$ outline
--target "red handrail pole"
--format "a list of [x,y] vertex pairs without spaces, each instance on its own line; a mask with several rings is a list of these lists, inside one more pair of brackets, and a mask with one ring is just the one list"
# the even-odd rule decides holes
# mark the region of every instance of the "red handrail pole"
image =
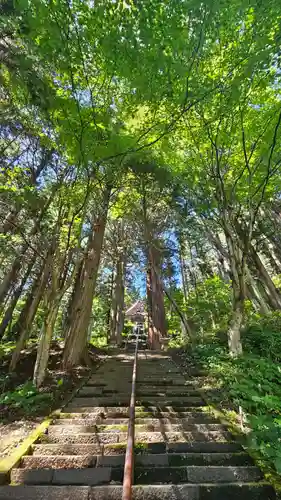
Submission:
[[127,445],[126,450],[124,470],[123,487],[122,500],[131,500],[132,494],[132,489],[134,469],[134,438],[135,416],[136,385],[137,365],[138,343],[138,335],[137,335],[135,351],[134,357],[134,361],[132,379],[132,385],[130,402],[129,413],[129,418],[127,440]]

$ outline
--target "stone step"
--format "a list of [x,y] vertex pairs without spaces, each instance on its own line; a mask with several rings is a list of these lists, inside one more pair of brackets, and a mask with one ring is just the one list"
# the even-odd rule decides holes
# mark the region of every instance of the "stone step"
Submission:
[[80,425],[70,425],[50,425],[48,429],[48,435],[51,436],[55,435],[82,434],[88,433],[93,434],[116,432],[121,432],[119,431],[127,432],[127,425],[119,425],[112,426],[98,425],[94,426]]
[[[185,416],[185,414],[200,413],[202,417],[208,415],[204,410],[205,406],[179,406],[179,402],[174,405],[161,405],[155,406],[154,404],[138,405],[135,408],[136,415],[145,414],[148,416],[155,416],[160,414],[164,416],[178,417]],[[83,414],[83,416],[87,416],[91,414],[108,416],[108,418],[117,418],[129,415],[129,409],[127,405],[109,406],[76,406],[73,401],[72,406],[68,406],[64,408],[64,412],[60,415],[66,417],[77,414]],[[87,401],[89,404],[90,400]]]
[[156,466],[158,467],[163,466],[178,467],[190,465],[198,466],[199,465],[218,465],[243,466],[254,465],[252,460],[246,453],[242,452],[240,453],[182,453],[150,454],[146,454],[138,455],[135,462],[136,466],[140,465],[145,466]]
[[97,467],[95,468],[87,468],[81,469],[77,468],[61,469],[23,469],[19,468],[11,470],[11,483],[16,484],[22,483],[23,484],[46,485],[50,484],[55,485],[83,485],[94,486],[103,484],[107,484],[111,481],[122,483],[123,473],[123,469],[114,469],[107,467]]
[[77,397],[69,404],[67,408],[70,409],[82,407],[88,407],[92,406],[93,408],[100,407],[110,407],[125,406],[129,406],[130,395],[125,398],[121,398],[103,397],[98,398],[92,397]]
[[111,398],[116,398],[121,401],[122,400],[127,400],[130,396],[131,390],[131,386],[128,386],[128,391],[124,391],[123,385],[121,390],[117,388],[112,388],[108,390],[89,386],[85,386],[79,391],[78,396],[78,398],[90,398],[95,397],[103,399],[110,397]]
[[126,440],[127,433],[98,433],[94,434],[90,433],[79,433],[75,434],[71,433],[70,434],[59,432],[61,433],[48,433],[48,435],[43,436],[39,439],[41,443],[50,443],[48,444],[56,443],[60,443],[61,445],[68,444],[93,444],[102,443],[100,444],[109,443],[115,443],[122,442]]
[[217,466],[210,465],[206,466],[189,466],[167,467],[136,467],[134,473],[134,478],[135,484],[154,484],[173,483],[173,484],[189,482],[190,483],[217,483],[240,482],[254,482],[262,479],[262,475],[259,469],[253,466]]
[[[191,484],[165,485],[133,486],[133,491],[132,500],[238,500],[276,500],[276,495],[272,487],[267,484],[260,483],[252,484],[248,484],[227,483],[225,484],[207,484],[195,485]],[[55,486],[51,485],[41,486],[25,486],[0,486],[0,500],[108,500],[122,500],[122,486],[114,485],[89,487],[85,486]]]
[[166,397],[144,397],[136,396],[136,404],[144,406],[148,406],[148,407],[153,405],[162,408],[166,407],[189,408],[202,407],[206,406],[206,404],[201,397],[192,396],[168,398]]
[[[48,429],[48,434],[41,438],[51,443],[54,442],[71,443],[76,441],[79,443],[94,443],[99,442],[104,443],[121,442],[127,439],[127,430],[124,426],[121,430],[116,428],[109,431],[106,429],[99,431],[93,427],[83,428],[83,426],[61,426],[51,425]],[[226,441],[231,439],[231,435],[228,431],[224,430],[187,431],[183,430],[179,431],[164,430],[158,431],[144,430],[136,426],[135,433],[136,440],[140,442],[159,442],[163,441],[167,442],[216,441]]]
[[[237,443],[231,442],[195,442],[189,443],[185,442],[171,443],[162,442],[146,443],[136,441],[135,446],[135,454],[143,454],[145,457],[148,454],[163,454],[167,453],[172,456],[174,455],[191,453],[196,454],[224,453],[228,454],[233,453],[240,453],[243,451],[241,446]],[[33,454],[38,456],[61,455],[109,455],[124,454],[126,450],[126,441],[115,443],[104,443],[98,442],[85,444],[75,442],[74,442],[37,444],[33,445]]]
[[196,442],[196,441],[189,442],[185,442],[181,442],[167,443],[166,449],[168,453],[187,453],[191,452],[196,453],[229,453],[242,451],[242,446],[237,442],[229,441],[225,442],[203,441]]
[[163,377],[152,379],[154,378],[145,379],[147,378],[137,378],[137,385],[149,386],[156,387],[160,386],[164,386],[164,387],[172,385],[172,386],[187,387],[193,387],[194,385],[198,385],[198,380],[186,381],[183,377],[179,376],[181,377],[167,378]]
[[83,456],[87,455],[91,456],[103,454],[103,446],[101,443],[91,444],[74,444],[76,443],[62,445],[53,443],[55,444],[36,444],[32,446],[33,456],[52,456],[65,455],[69,456],[78,455]]
[[151,409],[147,409],[144,411],[136,411],[136,418],[155,418],[166,419],[172,423],[179,423],[178,422],[173,422],[173,419],[180,420],[180,421],[184,420],[192,422],[205,423],[210,422],[217,423],[217,420],[203,411],[200,411],[200,408],[195,408],[194,411],[175,411],[169,410],[165,411],[165,409],[161,410],[156,408],[154,410],[151,406]]
[[168,417],[169,413],[164,413],[158,416],[157,415],[150,417],[135,417],[135,424],[156,424],[160,423],[165,425],[174,424],[178,425],[181,424],[185,425],[192,424],[200,425],[211,424],[217,425],[218,421],[211,417],[203,414],[196,416],[190,416],[185,418],[175,417]]
[[63,468],[78,468],[95,467],[97,460],[97,455],[72,455],[74,454],[68,455],[67,454],[61,455],[37,455],[35,454],[31,456],[24,456],[21,460],[20,464],[20,468],[27,469],[41,469],[52,468],[56,469]]
[[137,385],[151,386],[155,386],[156,387],[159,385],[165,386],[169,386],[171,385],[187,387],[194,384],[194,382],[186,382],[184,378],[182,377],[165,378],[165,377],[146,378],[142,377],[142,378],[137,375]]
[[[97,378],[93,377],[94,378],[88,379],[86,386],[94,387],[99,388],[104,388],[109,387],[113,382],[116,386],[118,382],[113,376],[109,381],[107,377],[106,377],[102,379]],[[132,381],[132,374],[127,378],[126,379],[122,378],[122,386],[124,382],[125,385],[130,385]],[[121,385],[121,381],[119,381],[120,386]]]
[[[165,424],[163,421],[159,420],[154,423],[147,423],[144,418],[144,423],[139,423],[135,422],[135,432],[180,432],[185,431],[207,433],[211,431],[226,431],[223,425],[217,423],[207,424],[185,423],[182,421],[178,421],[181,423],[173,424],[169,422]],[[75,433],[119,432],[127,432],[128,428],[128,419],[123,423],[117,423],[112,420],[113,424],[98,423],[90,425],[79,423],[73,419],[72,424],[66,420],[63,421],[63,426],[61,423],[57,425],[56,423],[48,427],[48,434],[59,433],[67,434]]]
[[[91,406],[75,408],[70,408],[69,406],[64,408],[64,412],[60,414],[59,418],[66,418],[70,417],[74,418],[77,417],[81,418],[85,417],[85,418],[90,416],[95,418],[98,417],[104,417],[108,416],[111,418],[117,417],[115,418],[127,417],[129,414],[129,410],[128,406],[108,407],[97,407]],[[141,409],[143,412],[143,408],[142,406],[139,410]]]
[[141,442],[159,442],[164,441],[165,443],[184,442],[191,442],[198,441],[196,442],[204,441],[202,442],[210,441],[217,442],[215,441],[225,442],[231,439],[231,437],[229,433],[225,431],[220,431],[198,432],[197,431],[191,432],[187,431],[181,432],[172,432],[169,431],[165,432],[136,432],[136,441]]
[[[137,406],[149,406],[153,405],[165,407],[166,406],[191,407],[204,407],[206,404],[201,397],[191,396],[168,397],[170,398],[157,396],[155,397],[144,397],[136,396],[136,402]],[[89,402],[94,407],[105,407],[128,406],[129,404],[130,395],[126,396],[118,397],[114,395],[111,397],[103,397],[97,398],[89,395],[88,397],[77,397],[68,405],[67,409],[72,409],[76,407],[90,407]]]
[[[140,426],[145,427],[145,430],[182,430],[180,429],[189,430],[212,430],[223,429],[222,425],[216,422],[203,422],[191,421],[190,419],[186,419],[148,418],[136,418],[135,421],[136,428],[140,429]],[[56,419],[53,423],[57,426],[73,426],[76,428],[89,428],[97,426],[97,428],[100,432],[105,426],[107,431],[111,431],[111,427],[121,428],[124,426],[128,427],[128,418],[118,419],[101,419],[97,417],[96,419]],[[86,432],[85,430],[81,432]]]
[[161,390],[159,389],[151,390],[147,388],[143,389],[141,389],[137,387],[136,392],[136,398],[142,397],[146,399],[146,398],[157,397],[162,397],[168,399],[172,397],[184,397],[182,398],[191,397],[196,397],[203,398],[197,390],[187,390],[189,389],[183,390],[182,388],[178,391],[176,387],[172,389]]
[[[202,454],[198,453],[174,454],[162,453],[164,454],[137,454],[134,461],[136,466],[153,467],[169,467],[167,466],[175,467],[187,465],[223,465],[240,466],[253,465],[253,461],[247,454],[242,452],[243,453],[210,453]],[[120,454],[118,455],[99,455],[95,457],[97,466],[118,467],[124,466],[125,454]]]
[[[134,474],[134,480],[135,484],[156,484],[171,483],[175,484],[188,482],[195,484],[206,483],[253,482],[260,481],[263,477],[258,467],[250,466],[245,467],[241,466],[184,466],[182,467],[135,467]],[[16,484],[20,483],[27,484],[88,485],[97,485],[107,483],[111,481],[122,483],[123,470],[120,468],[105,467],[87,468],[81,469],[77,468],[61,469],[23,469],[19,468],[11,470],[11,483]]]
[[[137,419],[161,419],[165,419],[172,423],[179,423],[179,421],[184,420],[191,422],[206,423],[208,422],[213,423],[218,423],[215,418],[200,410],[200,408],[196,408],[196,411],[177,411],[179,412],[171,411],[160,411],[160,409],[155,407],[144,408],[136,408],[135,417]],[[102,423],[106,420],[111,420],[122,419],[128,420],[129,412],[127,407],[116,409],[106,408],[89,408],[89,412],[82,411],[78,412],[62,413],[54,421],[57,425],[62,420],[82,420],[82,424],[86,421],[94,421],[95,423],[100,422]]]

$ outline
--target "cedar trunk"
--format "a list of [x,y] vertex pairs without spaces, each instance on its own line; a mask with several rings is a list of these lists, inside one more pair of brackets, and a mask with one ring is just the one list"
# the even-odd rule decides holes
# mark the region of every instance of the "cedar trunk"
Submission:
[[13,330],[15,334],[20,334],[16,347],[13,353],[10,365],[10,371],[14,370],[20,356],[20,353],[29,337],[31,326],[44,292],[50,272],[51,263],[53,256],[51,250],[48,254],[41,271],[33,286],[18,320]]
[[55,302],[48,304],[48,311],[45,316],[41,331],[34,371],[33,382],[36,387],[40,387],[45,379],[46,372],[49,356],[50,347],[59,306],[59,304]]
[[75,291],[69,311],[71,311],[70,319],[68,322],[68,329],[65,335],[65,345],[63,359],[64,368],[70,369],[86,358],[87,335],[91,314],[96,282],[100,259],[107,217],[108,205],[109,204],[110,190],[105,191],[102,214],[92,224],[92,231],[88,241],[87,248],[82,267],[77,275],[75,285]]
[[124,325],[124,286],[125,270],[124,257],[122,254],[118,259],[116,265],[116,272],[114,278],[114,283],[112,297],[110,317],[110,331],[111,341],[116,342],[120,346],[122,339],[122,333]]
[[162,284],[157,274],[156,270],[159,259],[158,251],[150,244],[148,251],[148,260],[147,283],[148,306],[149,312],[148,316],[149,322],[149,342],[152,349],[161,349],[161,338],[167,336],[166,323],[166,319],[164,303],[164,296]]
[[246,296],[246,278],[245,280],[246,271],[245,254],[244,256],[234,237],[232,237],[231,232],[228,227],[225,233],[227,243],[231,269],[232,275],[232,285],[233,299],[232,316],[230,320],[227,333],[229,350],[230,353],[234,358],[242,354],[242,346],[240,333],[244,317],[244,304]]

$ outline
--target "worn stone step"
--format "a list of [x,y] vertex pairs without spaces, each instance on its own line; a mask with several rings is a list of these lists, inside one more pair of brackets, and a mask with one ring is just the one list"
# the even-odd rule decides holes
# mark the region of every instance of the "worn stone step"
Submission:
[[173,389],[160,390],[158,389],[153,390],[147,389],[148,388],[144,389],[137,388],[136,393],[136,398],[142,397],[146,398],[157,397],[162,397],[168,399],[171,397],[184,397],[182,398],[191,397],[197,397],[201,399],[202,399],[201,395],[200,394],[197,390],[191,390],[185,389],[187,390],[177,390],[177,388]]
[[[168,443],[164,440],[156,442],[141,441],[137,440],[135,442],[134,451],[135,455],[162,454],[168,453],[171,456],[178,453],[182,454],[191,453],[239,453],[243,452],[242,446],[237,443],[233,442],[180,442]],[[126,450],[127,441],[121,442],[117,443],[106,443],[103,445],[103,451],[101,454],[107,455],[124,454]]]
[[22,483],[23,484],[40,484],[45,485],[49,484],[56,485],[87,485],[91,486],[95,485],[108,484],[112,480],[122,482],[123,471],[109,468],[110,467],[98,467],[94,468],[89,468],[79,469],[75,468],[69,469],[12,469],[11,474],[11,482],[14,484]]
[[96,465],[97,457],[96,455],[67,455],[67,454],[55,456],[53,455],[37,455],[35,454],[31,456],[24,456],[21,460],[20,464],[20,468],[29,469],[40,469],[53,468],[57,469],[62,468],[80,468],[93,467]]
[[[208,453],[202,454],[198,453],[172,454],[165,453],[159,454],[136,454],[135,459],[135,466],[152,467],[178,467],[190,465],[223,465],[240,466],[253,465],[253,461],[247,454],[242,452],[243,453]],[[97,466],[120,467],[124,466],[124,454],[120,454],[118,455],[97,455],[96,460]]]
[[[198,407],[205,406],[206,404],[200,396],[181,396],[177,397],[157,396],[140,396],[136,395],[136,404],[139,406],[148,406],[153,405],[159,406]],[[102,396],[99,398],[94,397],[89,393],[88,396],[80,397],[76,397],[68,406],[69,410],[75,407],[85,407],[90,406],[89,401],[93,407],[99,407],[108,406],[106,407],[125,406],[129,404],[130,395],[117,394],[110,397]]]
[[32,446],[33,456],[48,456],[69,455],[67,456],[78,455],[83,456],[88,455],[93,456],[103,454],[103,444],[99,443],[93,444],[74,444],[76,443],[64,444],[65,445],[55,443],[51,444],[36,444]]
[[[116,387],[118,383],[119,382],[120,387],[121,385],[121,381],[116,380],[115,377],[110,379],[109,380],[106,376],[103,380],[92,378],[87,381],[86,386],[92,387],[95,388],[99,388],[103,389],[108,387],[109,388],[113,383]],[[131,385],[132,380],[132,373],[129,378],[124,379],[123,377],[122,380],[122,385],[124,384],[127,386]]]
[[198,442],[194,441],[192,442],[181,442],[167,443],[166,449],[168,453],[187,453],[191,452],[198,453],[229,453],[242,451],[242,448],[240,444],[236,442],[226,441],[228,442],[200,441]]
[[205,412],[201,411],[186,412],[182,411],[182,412],[165,411],[161,411],[156,409],[156,411],[136,412],[136,419],[141,419],[139,418],[148,419],[154,418],[160,419],[164,422],[178,423],[182,421],[187,422],[208,423],[218,423],[216,419]]
[[[129,409],[127,405],[126,406],[110,407],[95,407],[91,406],[75,408],[76,407],[70,408],[69,406],[64,408],[64,412],[60,414],[59,418],[69,418],[67,417],[76,418],[76,417],[83,418],[90,418],[88,417],[94,418],[98,417],[105,418],[108,416],[110,418],[115,418],[128,417],[129,413]],[[143,408],[140,409],[143,410]]]
[[88,397],[77,397],[69,404],[67,408],[71,410],[74,408],[88,407],[92,406],[93,407],[110,407],[125,406],[129,406],[130,395],[125,398],[102,397],[98,398],[90,396]]
[[218,431],[200,432],[196,431],[192,432],[187,431],[177,432],[173,432],[169,431],[165,432],[152,432],[150,431],[146,432],[136,431],[135,435],[137,441],[142,442],[159,442],[163,441],[167,443],[180,442],[191,442],[198,441],[196,442],[217,441],[226,442],[232,438],[227,431]]
[[175,467],[187,465],[211,465],[234,466],[250,466],[254,465],[254,463],[250,456],[246,452],[226,453],[221,453],[168,453],[163,456],[167,457],[167,465]]
[[76,444],[82,443],[80,444],[115,443],[122,442],[126,440],[127,433],[98,433],[94,434],[90,433],[79,433],[75,434],[71,433],[69,434],[60,432],[62,433],[50,433],[47,435],[41,436],[40,441],[45,443]]
[[[194,485],[190,484],[166,485],[133,486],[132,500],[238,500],[276,500],[276,495],[273,489],[270,485],[262,483],[250,484],[225,483],[227,484],[210,484]],[[90,487],[84,486],[29,486],[26,485],[22,486],[0,486],[0,500],[108,500],[122,500],[122,485],[111,485]]]
[[201,397],[192,396],[176,397],[172,398],[172,397],[166,398],[168,397],[143,397],[137,396],[136,399],[137,404],[145,406],[155,405],[159,407],[167,407],[171,406],[178,407],[202,407],[206,406],[206,404]]
[[262,479],[262,475],[259,469],[253,466],[215,466],[210,465],[206,466],[188,466],[166,467],[136,467],[134,471],[134,478],[135,484],[140,484],[171,483],[175,484],[183,482],[196,483],[214,483],[237,482],[254,482]]
[[[76,443],[98,443],[96,442],[105,443],[121,442],[127,439],[127,432],[124,427],[121,431],[118,429],[113,430],[110,432],[99,432],[93,428],[89,428],[86,432],[79,431],[79,425],[77,431],[75,431],[75,426],[50,426],[48,430],[48,435],[42,436],[41,440],[50,443]],[[144,431],[136,427],[135,432],[136,440],[140,442],[159,442],[163,441],[168,442],[215,441],[227,441],[231,439],[231,435],[226,431],[222,430],[198,431],[169,431]]]
[[[194,433],[195,432],[208,434],[213,431],[221,432],[225,436],[227,431],[222,425],[217,423],[207,424],[186,423],[182,421],[178,424],[174,424],[168,421],[166,424],[162,421],[159,420],[153,423],[146,423],[144,418],[142,423],[135,422],[135,429],[136,433],[141,432],[159,432],[163,433],[176,432],[180,432],[185,431]],[[124,430],[128,427],[126,424],[100,425],[97,426],[99,431],[108,432],[116,430],[114,429]],[[227,435],[229,436],[229,432]]]
[[[77,421],[73,418],[71,423],[65,419],[61,424],[49,425],[48,434],[56,434],[60,433],[67,434],[76,433],[119,432],[127,432],[128,426],[128,419],[123,421],[122,423],[118,423],[112,419],[110,424],[98,422],[92,422],[92,424],[83,423],[83,420]],[[154,420],[154,423],[149,423],[144,418],[142,423],[135,422],[135,432],[177,432],[188,431],[193,432],[195,431],[208,433],[211,431],[225,431],[225,428],[221,424],[215,423],[210,424],[206,423],[197,424],[195,423],[187,423],[179,420],[177,424],[174,424],[168,421],[165,423],[161,420]]]
[[121,390],[117,388],[112,388],[108,390],[104,389],[97,390],[97,388],[89,386],[85,386],[80,390],[78,394],[78,398],[90,398],[95,397],[103,399],[110,398],[110,399],[115,398],[116,398],[121,401],[126,400],[130,397],[131,391],[131,386],[128,386],[127,391],[125,389],[122,384],[122,390]]
[[[155,421],[160,419],[162,423],[173,423],[177,424],[182,421],[185,423],[218,423],[218,421],[207,413],[202,411],[184,412],[161,411],[157,408],[153,409],[143,408],[142,410],[138,409],[135,414],[136,418],[135,423],[152,423],[151,420]],[[61,423],[77,424],[86,425],[89,423],[99,424],[98,423],[104,424],[124,423],[128,422],[129,413],[127,408],[117,411],[103,411],[99,408],[97,411],[89,412],[61,413],[58,418],[54,419],[53,422],[57,425],[61,425]]]
[[97,416],[88,416],[90,417],[79,418],[81,417],[73,418],[66,418],[56,419],[52,422],[56,425],[64,426],[65,425],[72,425],[74,426],[79,425],[84,426],[107,425],[117,425],[124,424],[124,425],[128,424],[129,417],[119,418],[113,418],[105,419],[101,417]]
[[167,386],[174,385],[178,386],[182,386],[184,387],[189,385],[193,385],[193,382],[186,382],[184,378],[183,377],[173,378],[159,377],[151,378],[139,377],[139,374],[137,377],[137,385],[152,386],[153,386],[157,387],[158,385]]
[[[152,405],[143,406],[137,405],[135,408],[135,412],[136,416],[156,416],[161,415],[164,417],[179,417],[206,416],[206,413],[203,408],[199,407],[185,406],[163,406],[163,407]],[[60,414],[61,418],[72,416],[73,417],[80,415],[86,417],[90,415],[100,416],[106,418],[117,418],[129,415],[129,407],[126,405],[118,406],[100,406],[68,407],[65,408],[63,413]]]
[[48,429],[48,435],[84,434],[87,433],[96,434],[100,433],[121,432],[127,432],[127,424],[103,425],[94,425],[90,426],[86,425],[77,425],[73,424],[73,425],[68,424],[64,425],[50,425]]

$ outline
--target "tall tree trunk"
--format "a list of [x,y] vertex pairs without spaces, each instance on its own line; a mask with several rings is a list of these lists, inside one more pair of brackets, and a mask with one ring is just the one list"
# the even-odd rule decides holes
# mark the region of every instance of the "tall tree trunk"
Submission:
[[229,222],[224,220],[225,235],[228,248],[228,251],[232,276],[232,316],[230,320],[227,333],[228,339],[229,352],[234,358],[242,354],[242,349],[241,336],[240,334],[244,317],[244,304],[246,296],[246,269],[245,256],[242,252],[236,241],[237,237],[233,237],[233,233],[234,229],[230,227]]
[[0,325],[0,339],[2,339],[9,324],[12,319],[13,313],[19,298],[20,297],[24,287],[31,272],[31,271],[36,259],[36,256],[33,256],[32,260],[31,260],[18,288],[16,289],[9,305],[6,311],[5,312],[4,316]]
[[103,205],[103,209],[101,214],[97,220],[93,221],[92,226],[92,232],[88,242],[86,253],[80,275],[77,275],[77,279],[75,285],[76,289],[71,306],[71,319],[68,330],[65,336],[66,337],[63,359],[63,365],[68,369],[79,363],[86,354],[87,334],[92,308],[93,300],[103,241],[107,217],[108,207],[110,195],[110,189],[107,189],[104,194]]
[[229,323],[228,331],[227,333],[228,337],[228,341],[229,351],[232,356],[236,357],[242,354],[242,346],[240,334],[243,321],[244,317],[244,298],[241,298],[240,293],[236,289],[232,292],[234,293],[233,304],[232,317]]
[[118,286],[118,296],[116,316],[116,332],[117,344],[120,346],[122,342],[122,334],[124,326],[125,313],[124,309],[125,291],[125,283],[126,265],[126,261],[124,253],[121,256],[119,264],[120,270],[117,270],[117,274],[120,276]]
[[16,336],[20,334],[16,347],[13,353],[10,365],[10,371],[14,370],[20,356],[20,353],[29,337],[30,329],[45,289],[49,277],[53,253],[53,249],[48,252],[47,258],[43,264],[41,271],[34,283],[25,303],[18,320],[13,329],[13,335]]
[[260,310],[263,314],[266,314],[270,312],[270,308],[266,302],[264,297],[261,292],[258,286],[251,273],[250,269],[246,265],[246,274],[248,286],[250,291],[251,299],[255,300]]
[[116,270],[113,289],[111,305],[110,332],[111,330],[111,340],[119,345],[121,344],[122,338],[121,334],[122,334],[124,323],[124,285],[125,269],[124,256],[123,254],[118,257],[116,265]]
[[115,268],[112,274],[113,274],[113,282],[111,298],[110,315],[110,342],[115,344],[116,340],[116,324],[117,304],[117,292],[116,287],[117,275],[117,271],[116,266]]
[[[259,306],[260,310],[264,313],[268,313],[270,310],[262,294],[259,289],[258,284],[253,277],[249,267],[245,264],[245,272],[249,291],[247,294],[249,299],[255,300]],[[225,259],[230,265],[230,259],[228,251],[224,248],[218,236],[213,234],[209,231],[207,232],[209,239],[215,247],[223,259]]]
[[159,251],[151,243],[148,248],[148,268],[150,269],[149,276],[150,274],[151,314],[152,325],[151,334],[153,331],[153,336],[151,340],[151,349],[161,349],[161,338],[166,337],[167,333],[166,326],[166,317],[165,313],[164,300],[163,289],[160,282],[159,278],[155,270],[158,266],[160,258],[159,255]]
[[35,364],[33,379],[33,382],[36,387],[40,387],[44,380],[46,374],[47,364],[48,364],[50,347],[54,329],[59,307],[59,301],[54,300],[48,304],[48,311],[44,318],[43,324],[41,329],[36,361]]
[[185,257],[185,251],[183,237],[184,236],[180,235],[178,241],[179,239],[179,251],[180,263],[181,275],[183,292],[184,296],[184,301],[186,305],[187,303],[188,297],[188,282],[186,274]]
[[268,291],[268,295],[271,302],[271,306],[276,310],[281,309],[281,297],[272,280],[260,258],[258,254],[252,245],[250,247],[250,255],[254,263],[261,281]]
[[151,349],[155,350],[156,349],[160,349],[161,346],[159,337],[159,333],[156,329],[154,324],[153,311],[153,304],[152,281],[152,272],[151,268],[148,263],[146,284],[147,288],[147,298],[148,320],[148,341]]
[[23,260],[28,247],[27,245],[24,245],[21,250],[21,253],[14,260],[12,265],[10,269],[5,275],[0,285],[0,303],[4,303],[3,302],[8,293],[10,289],[16,282],[20,269],[22,266]]
[[46,290],[45,311],[40,338],[37,350],[37,354],[34,371],[33,380],[34,384],[38,387],[43,383],[46,373],[49,357],[50,347],[56,321],[61,301],[64,294],[71,284],[73,276],[80,263],[78,261],[73,268],[73,271],[67,276],[71,266],[72,251],[69,251],[67,258],[60,251],[59,246],[58,245],[52,263],[52,269],[50,273],[51,277],[50,283],[48,289]]

